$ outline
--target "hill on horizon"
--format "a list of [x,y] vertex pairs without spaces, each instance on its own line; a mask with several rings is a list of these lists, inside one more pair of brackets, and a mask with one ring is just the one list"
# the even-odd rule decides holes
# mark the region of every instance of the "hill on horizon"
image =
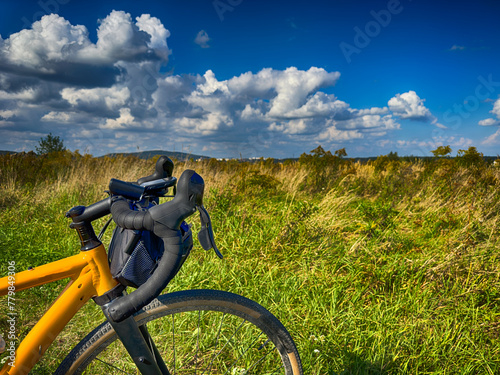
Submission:
[[[146,160],[154,157],[163,155],[181,161],[186,161],[190,159],[196,160],[203,159],[201,160],[211,159],[212,157],[207,156],[182,152],[159,150],[150,150],[146,151],[115,153],[110,153],[99,156],[94,156],[98,158],[122,156],[131,155]],[[374,160],[383,155],[378,156],[362,157],[345,157],[346,160],[358,161],[362,163],[365,163],[371,160]],[[424,160],[433,159],[433,156],[398,156],[396,152],[396,158],[412,160]],[[490,163],[500,158],[500,156],[493,156],[483,155],[484,160]],[[20,153],[15,151],[0,150],[0,155],[15,154]],[[277,162],[287,160],[297,160],[300,158],[290,158],[280,159],[272,158]],[[241,161],[253,161],[258,160],[261,158],[240,158]],[[455,156],[449,156],[451,159],[455,158]],[[223,158],[229,161],[230,158]]]
[[185,161],[189,159],[195,159],[193,160],[202,159],[210,159],[210,157],[201,155],[187,153],[181,152],[170,151],[158,150],[151,150],[149,151],[145,151],[125,153],[112,153],[106,154],[100,157],[108,156],[109,157],[113,157],[121,155],[130,155],[135,156],[141,159],[149,159],[156,156],[162,156],[162,155],[179,160],[180,161]]

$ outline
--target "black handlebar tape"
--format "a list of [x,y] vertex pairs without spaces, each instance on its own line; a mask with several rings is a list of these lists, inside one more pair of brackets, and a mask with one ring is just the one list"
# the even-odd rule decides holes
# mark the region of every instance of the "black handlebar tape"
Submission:
[[139,185],[145,182],[152,181],[169,177],[171,178],[174,167],[172,160],[166,156],[162,155],[157,161],[155,167],[155,172],[148,176],[140,178],[137,182]]
[[183,251],[182,236],[180,230],[170,230],[164,233],[165,237],[162,238],[165,246],[165,250],[162,257],[159,262],[158,266],[150,278],[136,290],[129,294],[114,300],[108,307],[108,312],[111,319],[116,322],[119,322],[134,314],[157,297],[168,284],[175,275],[181,263]]
[[157,297],[175,275],[182,261],[183,250],[182,235],[179,228],[184,219],[196,212],[196,206],[202,205],[204,188],[204,181],[197,173],[191,170],[185,170],[179,179],[177,186],[177,193],[173,200],[150,208],[148,211],[133,211],[129,206],[128,202],[121,198],[116,198],[111,207],[113,218],[117,225],[129,229],[144,230],[151,230],[164,241],[165,248],[164,253],[151,277],[142,285],[130,294],[114,300],[108,307],[109,316],[115,321],[119,322],[130,316]]
[[157,206],[153,206],[148,210],[155,223],[155,234],[162,237],[161,231],[163,226],[170,229],[178,230],[184,219],[196,212],[196,206],[201,206],[203,202],[204,184],[202,177],[192,170],[185,170],[179,179],[177,185],[177,193],[173,200]]
[[128,202],[124,199],[120,197],[112,197],[113,201],[111,207],[111,211],[112,217],[115,222],[119,227],[127,229],[140,230],[146,230],[153,231],[154,227],[154,223],[149,211],[136,211],[131,209]]

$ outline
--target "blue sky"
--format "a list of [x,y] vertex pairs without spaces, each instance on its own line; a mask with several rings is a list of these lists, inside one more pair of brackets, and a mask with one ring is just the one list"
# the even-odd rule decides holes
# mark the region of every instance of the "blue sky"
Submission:
[[320,145],[332,151],[345,147],[349,156],[373,156],[395,152],[401,155],[428,155],[439,145],[450,145],[455,152],[473,146],[486,155],[497,155],[500,142],[500,24],[498,20],[500,5],[497,1],[448,1],[406,0],[374,1],[262,1],[256,0],[122,1],[41,0],[37,1],[0,2],[0,150],[26,151],[34,149],[39,139],[49,133],[61,136],[68,148],[97,155],[108,153],[158,149],[182,151],[217,157],[296,157]]

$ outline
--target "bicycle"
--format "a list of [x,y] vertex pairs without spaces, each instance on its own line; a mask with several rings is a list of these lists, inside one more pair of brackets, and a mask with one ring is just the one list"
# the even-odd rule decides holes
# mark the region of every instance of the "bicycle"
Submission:
[[[218,256],[222,257],[215,243],[210,217],[203,205],[204,182],[201,176],[191,170],[185,170],[179,179],[172,177],[173,163],[168,157],[159,157],[154,173],[133,183],[112,179],[109,186],[109,197],[86,207],[76,205],[65,215],[72,220],[70,226],[78,232],[81,246],[79,254],[0,278],[0,295],[5,295],[70,277],[68,285],[22,341],[0,370],[0,375],[12,375],[27,374],[40,359],[52,342],[82,306],[92,298],[101,308],[106,319],[75,346],[57,368],[55,374],[90,374],[139,373],[144,375],[201,373],[242,374],[279,374],[296,375],[303,374],[300,358],[292,337],[278,319],[258,303],[232,293],[214,290],[187,290],[160,295],[182,266],[190,251],[186,246],[181,227],[185,219],[198,211],[200,215],[201,227],[198,238],[204,250],[213,249]],[[164,252],[146,281],[128,294],[125,286],[112,276],[107,252],[100,239],[112,219],[121,228],[152,232],[163,240]],[[170,188],[174,189],[173,199],[140,211],[131,208],[131,203],[149,199],[158,202],[158,198],[166,196]],[[111,216],[98,237],[95,234],[92,222],[111,213]]]

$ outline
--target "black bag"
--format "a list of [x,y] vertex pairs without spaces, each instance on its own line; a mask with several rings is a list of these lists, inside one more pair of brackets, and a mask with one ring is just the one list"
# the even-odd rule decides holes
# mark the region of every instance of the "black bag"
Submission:
[[[123,285],[137,288],[146,282],[153,273],[164,251],[164,245],[163,240],[152,232],[148,231],[141,231],[125,229],[117,227],[113,232],[112,238],[108,251],[108,259],[112,276],[116,279]],[[192,233],[190,226],[184,221],[180,227],[183,238],[183,255],[179,270],[193,246]],[[141,202],[134,204],[129,202],[132,209],[137,210],[143,210],[152,206],[149,202]]]

